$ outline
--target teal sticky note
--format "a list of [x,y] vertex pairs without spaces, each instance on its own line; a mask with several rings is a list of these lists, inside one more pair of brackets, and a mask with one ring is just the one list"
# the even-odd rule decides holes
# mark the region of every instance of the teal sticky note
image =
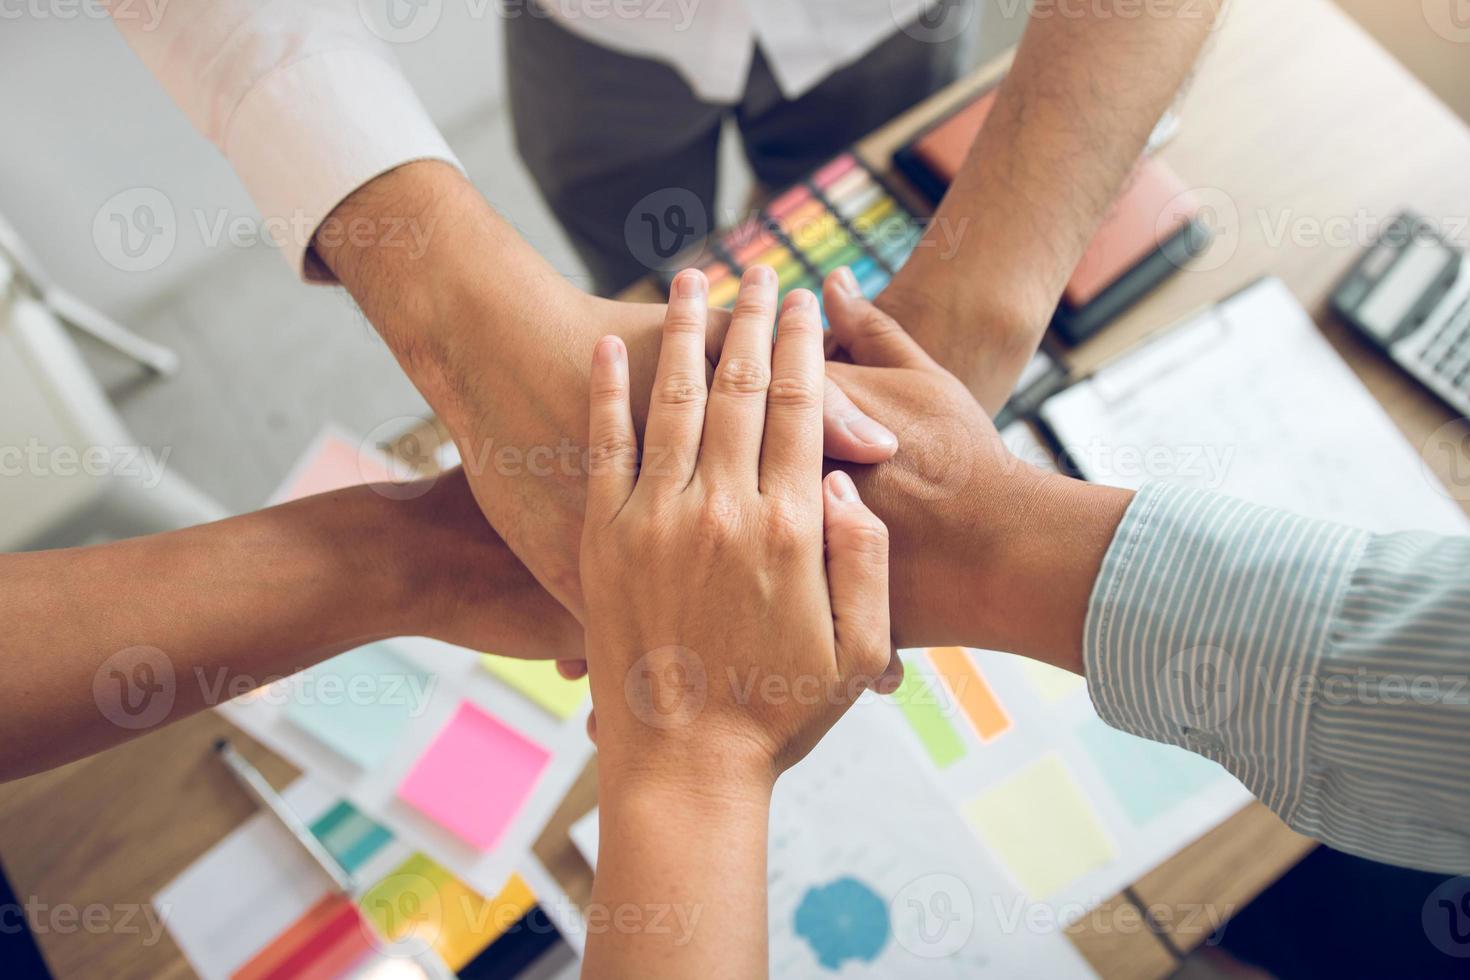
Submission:
[[1077,728],[1077,734],[1128,816],[1136,825],[1142,825],[1171,809],[1192,795],[1226,776],[1226,771],[1216,763],[1177,747],[1154,742],[1111,728],[1098,718],[1091,718]]
[[342,800],[311,824],[311,831],[349,873],[353,873],[394,838],[392,834],[384,827],[357,809],[348,801]]
[[374,767],[396,746],[410,723],[426,709],[431,689],[429,677],[381,642],[349,651],[316,666],[295,679],[287,715],[290,721],[347,759],[364,769]]

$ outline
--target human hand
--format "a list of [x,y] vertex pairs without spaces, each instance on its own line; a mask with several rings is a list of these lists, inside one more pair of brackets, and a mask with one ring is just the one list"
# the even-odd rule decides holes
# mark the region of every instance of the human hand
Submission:
[[1024,368],[1034,354],[1050,319],[1051,307],[1022,293],[1015,295],[993,288],[977,291],[972,269],[932,251],[920,250],[905,264],[875,301],[876,307],[900,325],[937,363],[960,380],[991,417],[1007,402]]
[[430,481],[393,487],[374,523],[375,531],[393,542],[383,553],[406,590],[400,632],[433,637],[456,645],[518,658],[571,660],[583,657],[584,641],[581,624],[545,590],[486,521],[471,492],[463,470],[456,468]]
[[[704,276],[695,270],[680,273],[670,302],[639,470],[626,350],[617,338],[604,338],[597,346],[591,381],[592,468],[580,566],[587,603],[588,651],[602,771],[619,786],[648,779],[705,793],[766,794],[778,773],[798,761],[888,664],[887,534],[843,473],[822,480],[822,332],[815,297],[801,289],[785,298],[773,350],[775,273],[759,266],[746,273],[719,367],[707,391],[702,355],[707,319]],[[775,684],[799,696],[762,697]]]
[[[593,344],[600,335],[618,335],[628,348],[635,421],[644,418],[664,313],[663,304],[631,304],[590,297],[573,287],[521,240],[456,169],[431,160],[407,164],[364,184],[335,209],[326,228],[361,230],[365,233],[316,237],[314,251],[349,290],[456,441],[474,496],[487,518],[540,582],[577,616],[582,610],[578,557],[585,499],[586,391]],[[890,432],[856,417],[854,408],[833,389],[825,405],[829,454],[869,463],[890,457],[897,446]],[[712,312],[704,354],[707,372],[717,359],[728,315]],[[388,230],[406,226],[416,230],[412,249]]]

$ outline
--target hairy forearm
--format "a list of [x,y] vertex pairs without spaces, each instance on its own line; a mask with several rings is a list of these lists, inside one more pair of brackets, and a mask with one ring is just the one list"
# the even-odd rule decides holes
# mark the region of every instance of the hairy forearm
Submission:
[[465,521],[447,518],[455,509],[474,508],[467,494],[450,486],[411,500],[393,500],[367,487],[344,490],[193,528],[93,547],[0,556],[0,617],[11,626],[0,650],[0,668],[6,677],[0,755],[0,779],[13,778],[89,754],[314,664],[336,653],[382,637],[450,630],[464,594],[478,587],[488,603],[531,578],[485,528],[491,546],[466,545]]
[[[991,115],[939,209],[925,241],[895,285],[923,284],[925,297],[891,296],[891,312],[930,307],[933,315],[913,316],[904,326],[974,391],[992,415],[1004,402],[1044,330],[1060,294],[1100,222],[1134,166],[1151,131],[1188,76],[1211,29],[1220,4],[1215,1],[1167,0],[1142,6],[1122,0],[1075,3],[1039,0]],[[988,343],[974,343],[976,330],[984,331]]]
[[585,976],[603,978],[702,978],[708,980],[760,977],[767,972],[766,864],[770,785],[753,784],[728,793],[692,793],[683,780],[663,787],[632,779],[611,778],[605,773],[601,782],[599,858],[588,921]]

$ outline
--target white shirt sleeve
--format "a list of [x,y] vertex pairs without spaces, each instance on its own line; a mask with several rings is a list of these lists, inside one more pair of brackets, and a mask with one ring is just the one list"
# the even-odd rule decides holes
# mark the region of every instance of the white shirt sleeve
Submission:
[[108,0],[118,30],[195,126],[223,152],[253,198],[270,233],[293,268],[309,280],[331,281],[331,274],[308,248],[313,235],[337,204],[371,179],[411,160],[434,159],[460,166],[400,71],[385,43],[373,34],[351,0],[170,0],[157,15],[137,17],[138,5]]

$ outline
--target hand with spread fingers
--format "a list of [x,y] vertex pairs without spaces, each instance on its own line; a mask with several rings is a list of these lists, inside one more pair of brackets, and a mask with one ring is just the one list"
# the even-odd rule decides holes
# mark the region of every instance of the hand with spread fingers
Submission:
[[671,297],[639,466],[625,349],[615,336],[597,344],[592,371],[590,422],[591,468],[581,562],[591,683],[598,721],[602,848],[593,899],[596,906],[686,901],[702,903],[701,918],[688,943],[651,930],[611,930],[589,936],[586,969],[596,976],[690,976],[717,962],[730,975],[757,976],[766,970],[765,835],[771,789],[778,775],[802,757],[889,665],[887,532],[843,473],[822,477],[823,334],[816,298],[803,289],[786,296],[776,325],[776,280],[770,268],[756,267],[746,273],[713,383],[704,381],[705,280],[697,270],[680,273]]

